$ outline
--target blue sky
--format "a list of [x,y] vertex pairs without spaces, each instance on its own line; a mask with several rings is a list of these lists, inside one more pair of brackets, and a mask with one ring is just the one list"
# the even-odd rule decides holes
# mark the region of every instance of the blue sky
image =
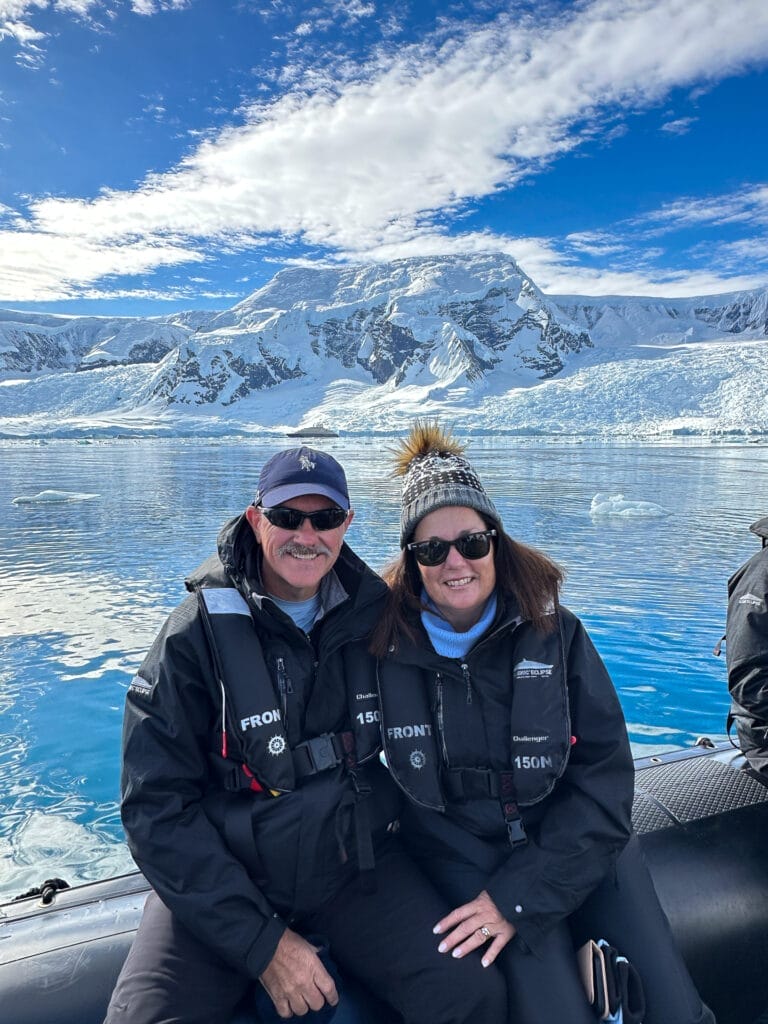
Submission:
[[584,3],[404,0],[0,0],[0,306],[68,312],[145,314],[231,306],[287,265],[379,260],[428,254],[496,249],[509,253],[547,293],[700,295],[768,285],[768,4],[763,0],[603,0]]

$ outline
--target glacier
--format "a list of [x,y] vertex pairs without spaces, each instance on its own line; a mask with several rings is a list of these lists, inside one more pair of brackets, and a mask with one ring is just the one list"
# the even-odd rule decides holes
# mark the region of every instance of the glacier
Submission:
[[224,311],[189,311],[156,317],[107,317],[0,311],[0,437],[281,433],[320,422],[344,434],[400,432],[416,416],[437,415],[464,431],[520,434],[653,437],[674,434],[762,435],[768,432],[768,289],[683,299],[545,295],[511,257],[496,253],[400,259],[382,264],[285,268],[243,301]]

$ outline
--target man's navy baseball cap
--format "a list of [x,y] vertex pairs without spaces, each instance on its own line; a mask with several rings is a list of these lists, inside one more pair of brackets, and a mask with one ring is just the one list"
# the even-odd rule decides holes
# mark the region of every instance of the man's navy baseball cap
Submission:
[[350,506],[347,481],[343,468],[333,457],[322,451],[303,446],[299,448],[281,451],[268,460],[261,472],[254,504],[266,507],[273,507],[293,498],[311,494],[318,494],[328,497],[344,510],[349,510]]

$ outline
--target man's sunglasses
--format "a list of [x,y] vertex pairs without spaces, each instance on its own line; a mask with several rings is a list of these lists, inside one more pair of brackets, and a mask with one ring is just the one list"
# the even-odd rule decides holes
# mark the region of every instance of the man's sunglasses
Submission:
[[320,532],[332,530],[340,527],[348,517],[349,512],[337,507],[308,512],[284,506],[268,507],[260,507],[261,512],[270,524],[281,529],[292,531],[298,530],[305,519],[309,520],[314,530]]
[[461,556],[468,560],[477,560],[487,556],[491,548],[491,539],[497,535],[497,531],[493,528],[485,531],[470,533],[449,541],[435,538],[426,541],[410,543],[406,545],[408,551],[412,551],[419,564],[430,567],[442,564],[446,561],[451,547],[455,547]]

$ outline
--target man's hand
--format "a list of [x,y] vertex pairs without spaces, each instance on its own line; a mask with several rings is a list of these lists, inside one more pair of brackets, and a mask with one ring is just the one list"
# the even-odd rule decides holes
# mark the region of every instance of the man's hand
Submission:
[[335,1006],[339,999],[333,979],[323,965],[317,954],[316,948],[291,929],[286,929],[281,938],[271,961],[260,977],[260,981],[273,1001],[279,1016],[286,1019],[295,1014],[301,1016],[312,1010],[320,1010],[326,1002]]
[[474,900],[455,909],[435,926],[434,932],[445,936],[438,947],[440,952],[453,951],[451,956],[459,958],[490,941],[490,946],[483,952],[482,963],[484,967],[489,966],[515,934],[515,927],[503,917],[488,893],[484,889]]

